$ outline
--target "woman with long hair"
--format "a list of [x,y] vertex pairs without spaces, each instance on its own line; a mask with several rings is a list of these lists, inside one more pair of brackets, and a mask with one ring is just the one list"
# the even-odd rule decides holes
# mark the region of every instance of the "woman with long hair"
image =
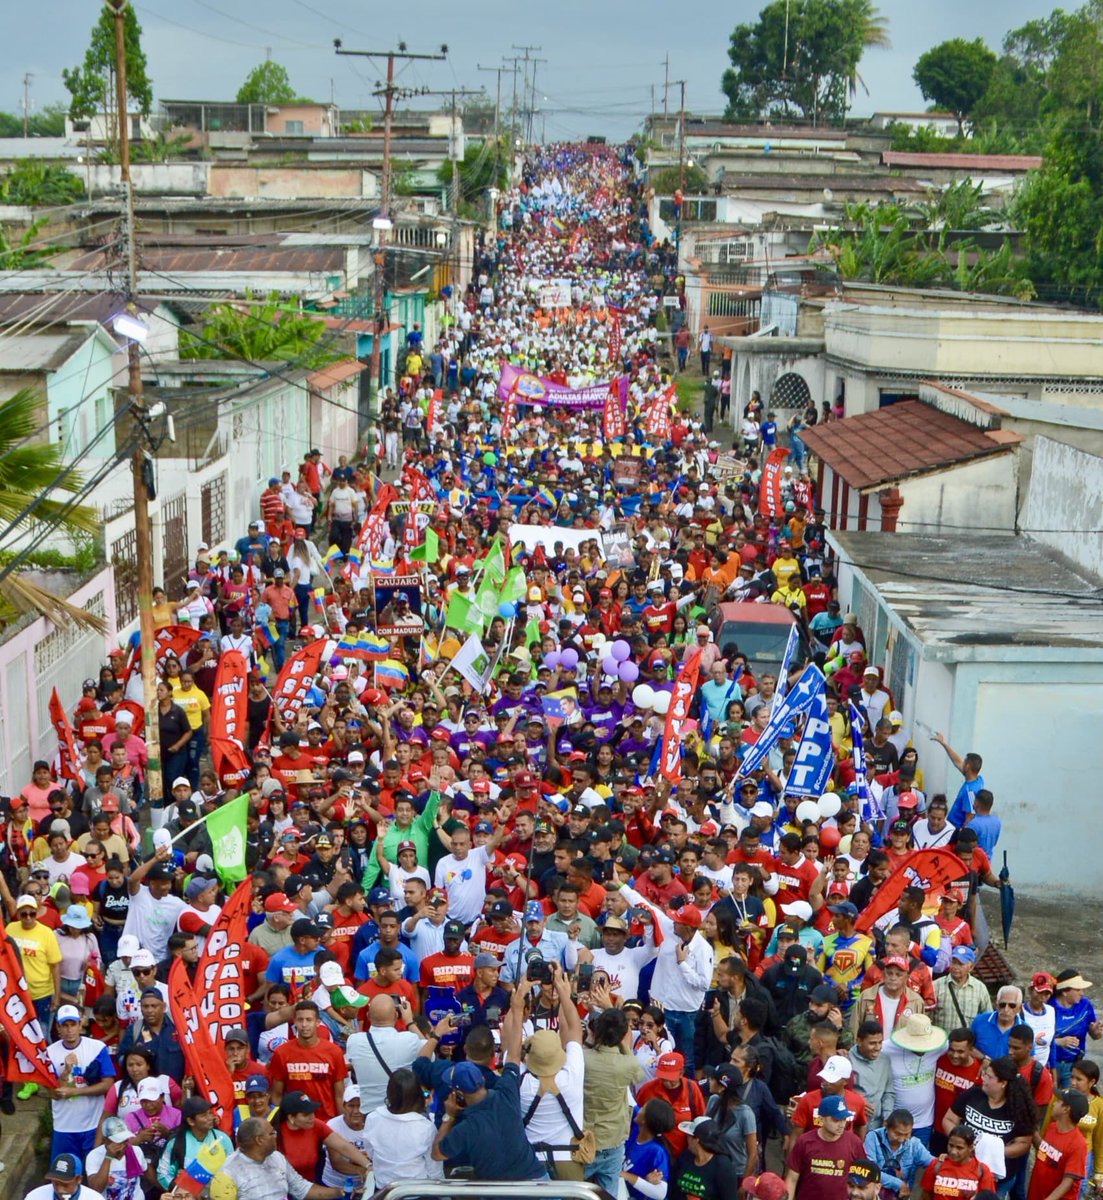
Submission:
[[710,988],[719,987],[717,976],[720,962],[729,957],[745,957],[746,939],[738,932],[734,911],[728,906],[719,907],[715,906],[707,912],[702,927],[702,932],[713,949],[714,959],[714,970]]
[[105,1115],[116,1115],[125,1119],[129,1114],[140,1111],[140,1103],[137,1096],[138,1084],[151,1077],[162,1085],[162,1090],[173,1106],[178,1106],[182,1094],[178,1083],[165,1075],[156,1075],[154,1068],[155,1058],[153,1052],[142,1047],[131,1047],[117,1063],[119,1077],[106,1094],[104,1109]]
[[741,1069],[732,1063],[721,1063],[713,1071],[709,1081],[709,1094],[705,1114],[716,1123],[731,1158],[740,1177],[757,1174],[758,1154],[757,1125],[755,1115],[743,1098],[745,1082]]
[[1025,1173],[1033,1136],[1039,1124],[1039,1118],[1030,1087],[1012,1058],[1005,1056],[988,1061],[981,1070],[980,1084],[956,1096],[943,1120],[943,1132],[949,1136],[958,1124],[964,1123],[978,1133],[995,1135],[1003,1143],[1004,1173],[996,1186],[1000,1196],[1008,1195]]
[[762,1077],[762,1068],[757,1050],[753,1046],[737,1045],[731,1050],[731,1063],[739,1069],[744,1080],[741,1095],[742,1100],[751,1110],[755,1119],[757,1146],[764,1149],[767,1140],[775,1134],[781,1139],[788,1131],[788,1121]]
[[330,1128],[327,1122],[317,1118],[318,1103],[301,1091],[291,1091],[283,1096],[278,1110],[272,1120],[278,1136],[277,1146],[292,1167],[306,1180],[316,1182],[320,1179],[323,1160],[323,1146],[332,1158],[336,1158],[350,1174],[354,1172],[365,1176],[371,1164],[366,1155],[340,1134]]
[[662,1009],[655,1005],[648,1005],[639,1015],[636,1034],[633,1040],[632,1051],[644,1070],[647,1082],[654,1078],[657,1061],[660,1056],[674,1051],[675,1046],[665,1027],[665,1017]]
[[728,1200],[740,1192],[741,1178],[728,1152],[727,1143],[716,1121],[706,1116],[680,1123],[679,1129],[687,1135],[687,1149],[679,1158],[672,1174],[673,1195],[675,1200]]
[[676,1119],[672,1105],[660,1098],[653,1098],[637,1110],[625,1149],[624,1164],[620,1174],[625,1183],[630,1200],[666,1200],[673,1157],[666,1135],[675,1127]]
[[425,1096],[414,1072],[404,1066],[392,1072],[387,1086],[385,1106],[376,1109],[367,1116],[364,1128],[364,1140],[374,1165],[374,1181],[376,1190],[401,1179],[443,1179],[442,1164],[433,1160],[431,1151],[436,1132],[433,1122],[425,1113]]

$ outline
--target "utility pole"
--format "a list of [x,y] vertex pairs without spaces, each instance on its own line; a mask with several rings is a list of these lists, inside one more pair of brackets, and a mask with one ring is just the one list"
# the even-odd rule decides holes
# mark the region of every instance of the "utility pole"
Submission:
[[[541,46],[529,46],[513,44],[512,48],[519,51],[523,51],[523,58],[524,68],[522,90],[522,100],[525,101],[525,96],[529,89],[528,70],[528,64],[532,59],[532,53],[542,50]],[[530,112],[527,102],[525,102],[525,117],[522,124],[523,136],[527,147],[529,139],[528,134],[529,130]]]
[[668,99],[670,82],[669,77],[669,53],[667,52],[664,59],[664,119],[668,117]]
[[[132,470],[140,643],[140,658],[147,753],[146,786],[148,802],[159,804],[164,795],[160,748],[155,649],[152,604],[153,570],[147,482],[148,463],[143,444],[144,437],[140,435],[132,459]],[[135,313],[138,284],[136,232],[133,190],[130,173],[129,134],[127,118],[127,84],[125,42],[125,17],[128,0],[105,0],[114,17],[116,65],[115,75],[121,181],[125,191],[128,299],[128,308]],[[143,395],[139,342],[131,337],[127,347],[128,371],[128,393],[131,410],[140,434],[144,435],[147,416]]]
[[684,195],[685,179],[685,87],[687,83],[683,80],[677,81],[680,89],[679,126],[678,150],[679,154],[679,189]]
[[462,120],[457,132],[457,97],[485,96],[485,89],[452,88],[435,91],[424,89],[420,94],[433,96],[450,97],[450,107],[452,136],[450,140],[450,154],[452,165],[451,203],[452,219],[451,254],[454,258],[455,277],[458,281],[460,264],[458,227],[460,201],[462,192],[459,175],[460,147],[463,137]]
[[503,72],[508,69],[504,66],[494,68],[477,65],[477,70],[496,74],[496,92],[494,130],[495,152],[495,184],[497,188],[501,173],[501,136],[500,129],[501,81]]
[[512,63],[513,80],[511,113],[509,137],[509,154],[510,178],[513,178],[517,117],[517,76],[518,66],[523,60],[517,56],[503,60],[507,63]]
[[530,127],[530,141],[535,143],[536,139],[536,128],[535,124],[536,108],[536,78],[537,64],[542,63],[547,63],[548,59],[538,58],[533,58],[533,66],[531,86]]
[[341,39],[334,39],[336,55],[363,57],[387,57],[386,87],[381,90],[385,100],[384,136],[381,207],[372,225],[377,234],[373,258],[373,315],[374,329],[370,359],[368,387],[368,436],[367,445],[369,462],[373,456],[381,357],[381,344],[385,326],[384,305],[384,275],[387,239],[392,227],[390,216],[391,190],[391,149],[393,105],[397,89],[394,83],[394,65],[396,58],[405,61],[441,61],[447,58],[448,46],[443,44],[438,54],[422,54],[407,52],[405,42],[400,42],[397,51],[343,50]]
[[23,135],[24,139],[29,138],[30,88],[30,83],[33,77],[32,73],[24,73],[23,80],[23,98],[22,102],[23,116]]

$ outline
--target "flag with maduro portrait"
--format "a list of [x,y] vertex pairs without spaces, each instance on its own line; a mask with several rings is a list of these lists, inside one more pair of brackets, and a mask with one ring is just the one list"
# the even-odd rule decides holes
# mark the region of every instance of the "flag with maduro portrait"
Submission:
[[900,897],[906,888],[920,887],[929,898],[940,896],[943,890],[957,882],[967,880],[970,871],[953,851],[940,847],[915,851],[902,861],[874,894],[871,901],[858,917],[855,927],[861,932],[869,934],[882,918],[896,911]]
[[208,1100],[214,1108],[219,1126],[229,1135],[233,1134],[234,1083],[226,1064],[225,1054],[214,1045],[203,1008],[203,993],[201,987],[190,980],[183,959],[177,957],[168,974],[169,1012],[176,1029],[185,1059],[185,1073],[194,1079],[196,1094]]
[[58,739],[58,753],[59,771],[61,778],[68,780],[80,780],[80,760],[77,754],[73,731],[55,686],[52,690],[49,705],[49,714]]
[[767,458],[762,471],[759,496],[759,514],[770,517],[782,516],[785,512],[782,491],[783,462],[789,454],[789,449],[779,447],[772,450]]
[[239,651],[232,649],[221,654],[216,671],[210,711],[210,746],[213,765],[222,786],[238,786],[250,774],[251,766],[244,749],[247,727],[248,706],[247,685],[248,668],[244,655]]
[[676,678],[664,730],[660,763],[660,774],[674,784],[681,778],[681,745],[683,724],[688,718],[691,705],[699,682],[701,662],[701,651],[698,647],[682,665]]
[[6,1060],[6,1079],[14,1083],[32,1083],[52,1088],[58,1087],[59,1080],[47,1053],[47,1044],[31,1000],[19,951],[12,939],[0,938],[0,1026],[9,1044]]

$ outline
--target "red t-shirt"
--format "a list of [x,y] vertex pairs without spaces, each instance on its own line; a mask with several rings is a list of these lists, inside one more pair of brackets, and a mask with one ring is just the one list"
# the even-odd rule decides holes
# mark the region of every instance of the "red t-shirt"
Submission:
[[676,1157],[685,1151],[687,1143],[687,1135],[678,1129],[677,1123],[690,1121],[705,1112],[706,1102],[699,1085],[694,1080],[683,1078],[676,1091],[667,1090],[662,1080],[655,1078],[640,1087],[637,1094],[637,1104],[642,1107],[651,1099],[662,1099],[673,1107],[676,1121],[675,1128],[664,1135]]
[[[1044,1200],[1061,1182],[1064,1177],[1071,1176],[1076,1179],[1083,1179],[1086,1173],[1087,1141],[1076,1126],[1067,1132],[1060,1131],[1055,1120],[1048,1125],[1037,1148],[1035,1162],[1028,1189],[1027,1200]],[[1075,1196],[1077,1189],[1075,1185],[1068,1194]]]
[[979,1084],[982,1065],[982,1061],[973,1059],[964,1067],[955,1067],[949,1060],[949,1055],[945,1053],[937,1060],[934,1079],[935,1097],[934,1130],[941,1130],[943,1119],[956,1098]]
[[[823,1097],[822,1088],[816,1088],[800,1096],[791,1119],[793,1127],[803,1132],[821,1125],[822,1121],[819,1115],[819,1105]],[[847,1122],[846,1129],[852,1131],[855,1127],[862,1128],[868,1124],[868,1113],[864,1097],[859,1093],[850,1089],[844,1089],[844,1098],[847,1108],[853,1115]]]
[[505,949],[519,938],[520,934],[515,931],[500,932],[488,924],[480,927],[469,939],[469,946],[474,954],[481,952],[492,953],[501,960],[504,956]]
[[667,883],[663,885],[656,884],[648,874],[639,879],[635,886],[635,890],[645,899],[655,905],[664,909],[668,908],[672,899],[677,896],[684,896],[688,894],[686,887],[680,879],[675,876]]
[[305,1129],[292,1130],[286,1122],[282,1122],[279,1128],[278,1146],[292,1168],[308,1181],[316,1179],[318,1164],[323,1156],[323,1144],[332,1131],[325,1121],[316,1116],[312,1125]]
[[295,1038],[277,1047],[269,1063],[268,1075],[271,1083],[282,1083],[284,1094],[296,1090],[302,1091],[319,1104],[319,1115],[326,1120],[339,1114],[335,1099],[335,1084],[345,1080],[349,1073],[343,1052],[333,1042],[319,1041],[312,1047],[304,1047]]
[[867,1157],[863,1142],[851,1131],[845,1131],[837,1141],[825,1141],[818,1129],[813,1129],[797,1138],[786,1161],[786,1168],[798,1174],[797,1191],[802,1200],[847,1200],[847,1174],[851,1163]]
[[473,982],[474,958],[469,954],[462,954],[451,956],[442,951],[423,958],[420,967],[420,984],[421,988],[436,987],[447,987],[458,990]]
[[[396,983],[380,984],[373,977],[358,987],[360,993],[368,997],[369,1002],[377,996],[399,996],[406,999],[414,1013],[418,1012],[420,1005],[419,997],[415,986],[403,978]],[[368,1016],[368,1005],[358,1011],[365,1029],[370,1027]],[[407,1027],[401,1017],[396,1017],[395,1029],[403,1032]]]
[[249,1058],[244,1065],[230,1074],[234,1084],[234,1091],[235,1103],[243,1103],[246,1097],[245,1084],[250,1076],[256,1074],[267,1076],[266,1068]]
[[773,898],[776,908],[780,914],[781,907],[799,901],[808,901],[813,883],[817,880],[819,873],[818,866],[803,856],[797,862],[791,865],[784,864],[778,859],[774,867],[779,883],[779,890]]
[[344,916],[331,909],[333,924],[333,932],[326,948],[333,952],[346,975],[349,967],[352,943],[360,927],[371,918],[366,912],[352,913]]
[[934,1200],[971,1200],[979,1190],[996,1190],[996,1183],[990,1168],[974,1157],[960,1166],[947,1159],[941,1161],[937,1158],[928,1165],[922,1177],[921,1185],[924,1192]]

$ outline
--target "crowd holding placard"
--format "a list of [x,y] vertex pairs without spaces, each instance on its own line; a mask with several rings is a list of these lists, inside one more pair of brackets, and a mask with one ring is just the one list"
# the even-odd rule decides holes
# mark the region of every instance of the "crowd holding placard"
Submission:
[[[800,428],[838,415],[812,407],[782,428],[756,397],[738,397],[707,329],[698,341],[706,387],[704,421],[682,410],[664,336],[687,368],[686,301],[674,246],[654,240],[631,158],[603,147],[560,146],[532,156],[478,246],[470,286],[444,298],[448,316],[433,346],[411,329],[397,389],[384,395],[372,452],[312,452],[263,490],[257,519],[231,547],[197,546],[191,571],[155,595],[162,798],[150,799],[140,673],[133,644],[51,709],[60,744],[6,811],[0,896],[8,914],[3,1015],[8,1079],[0,1111],[43,1091],[52,1111],[51,1169],[33,1199],[124,1200],[205,1192],[216,1200],[326,1199],[406,1179],[589,1180],[636,1200],[794,1200],[929,1199],[1075,1200],[1101,1165],[1103,1100],[1086,1042],[1103,1034],[1082,977],[1070,967],[991,991],[974,973],[986,944],[980,889],[1002,887],[990,861],[1001,827],[979,754],[959,755],[941,735],[917,748],[854,614],[841,612]],[[782,608],[782,650],[744,652],[718,605]],[[922,753],[946,754],[963,779],[955,797],[925,793]],[[735,404],[739,434],[724,452],[711,423]]]

